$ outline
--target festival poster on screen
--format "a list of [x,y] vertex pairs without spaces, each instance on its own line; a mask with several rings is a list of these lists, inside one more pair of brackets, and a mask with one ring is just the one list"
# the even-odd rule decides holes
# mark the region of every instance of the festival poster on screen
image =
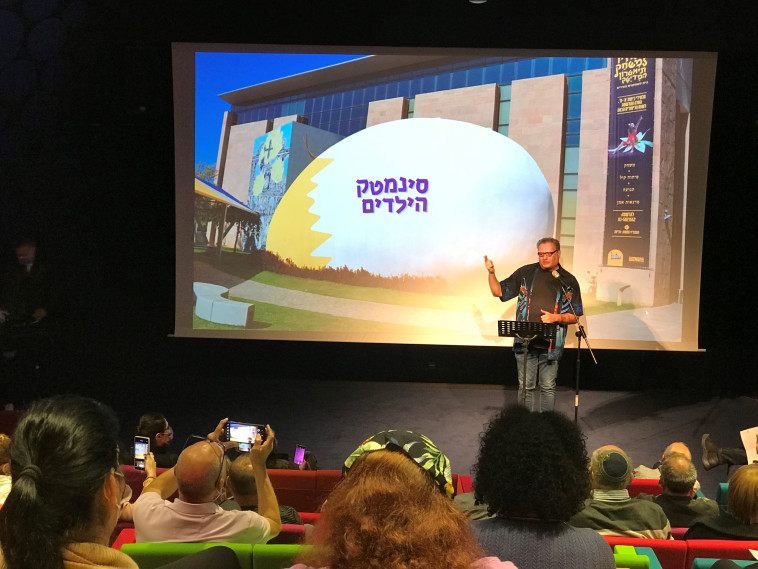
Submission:
[[655,92],[655,60],[647,58],[613,58],[611,62],[610,109],[606,213],[604,244],[604,265],[634,268],[649,268],[652,181]]

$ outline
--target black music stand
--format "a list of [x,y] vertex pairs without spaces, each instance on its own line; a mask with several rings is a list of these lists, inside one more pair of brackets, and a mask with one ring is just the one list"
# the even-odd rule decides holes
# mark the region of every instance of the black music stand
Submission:
[[528,346],[531,341],[538,338],[552,340],[556,338],[558,324],[552,323],[521,321],[498,320],[498,336],[507,337],[514,337],[520,339],[523,343],[524,348],[521,384],[521,403],[525,406],[526,390],[526,379]]

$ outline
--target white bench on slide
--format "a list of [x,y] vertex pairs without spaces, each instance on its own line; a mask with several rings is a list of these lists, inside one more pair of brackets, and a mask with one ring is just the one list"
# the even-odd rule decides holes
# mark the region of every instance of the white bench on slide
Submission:
[[193,282],[193,290],[196,298],[195,311],[198,317],[216,323],[240,326],[250,327],[254,319],[254,304],[245,303],[228,299],[229,288],[209,283]]

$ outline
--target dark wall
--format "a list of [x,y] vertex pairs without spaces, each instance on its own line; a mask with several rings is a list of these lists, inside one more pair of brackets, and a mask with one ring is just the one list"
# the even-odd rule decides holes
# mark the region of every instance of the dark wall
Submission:
[[[59,12],[74,5],[83,11],[71,24],[60,52],[67,73],[41,111],[28,111],[30,99],[51,87],[38,83],[22,94],[0,100],[1,185],[0,232],[4,252],[18,232],[35,232],[49,258],[57,265],[64,286],[63,331],[52,372],[44,377],[35,392],[79,391],[107,399],[119,399],[125,385],[149,385],[170,392],[204,385],[218,377],[386,380],[496,383],[516,372],[509,350],[486,348],[194,340],[172,338],[174,277],[173,126],[170,41],[201,41],[294,44],[692,50],[719,51],[707,200],[700,323],[703,353],[599,352],[597,367],[585,356],[581,368],[584,388],[635,389],[663,387],[704,390],[752,390],[747,364],[752,338],[747,332],[757,315],[751,292],[754,285],[753,161],[758,137],[758,109],[753,100],[758,82],[758,54],[752,28],[757,12],[727,12],[712,4],[691,5],[683,12],[663,6],[648,12],[606,3],[603,12],[585,12],[569,3],[550,12],[530,4],[492,0],[478,7],[465,0],[352,1],[280,0],[274,2],[61,1]],[[567,352],[558,383],[574,385],[575,352]],[[24,15],[23,2],[4,2],[5,10]],[[27,30],[35,24],[24,14]]]

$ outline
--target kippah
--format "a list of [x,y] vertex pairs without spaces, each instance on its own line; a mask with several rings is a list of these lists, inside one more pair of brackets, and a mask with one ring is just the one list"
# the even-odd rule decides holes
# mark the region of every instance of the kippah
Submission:
[[600,467],[605,478],[614,481],[622,481],[627,477],[629,470],[629,466],[625,457],[617,451],[611,451],[602,461]]

